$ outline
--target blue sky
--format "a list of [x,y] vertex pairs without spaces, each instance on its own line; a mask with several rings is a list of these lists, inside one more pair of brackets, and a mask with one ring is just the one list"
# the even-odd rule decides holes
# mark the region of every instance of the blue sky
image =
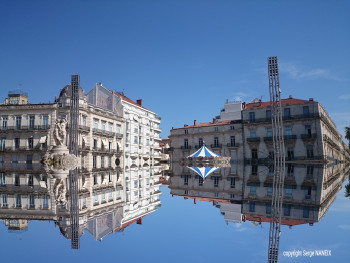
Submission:
[[5,98],[9,90],[21,89],[28,92],[32,103],[53,101],[59,90],[69,83],[71,74],[80,74],[82,87],[88,92],[96,82],[102,82],[107,88],[118,91],[123,90],[127,96],[134,100],[142,98],[144,105],[162,117],[162,136],[167,136],[172,126],[177,127],[197,121],[204,122],[217,115],[227,99],[233,100],[239,98],[247,102],[256,96],[268,101],[267,56],[279,56],[281,90],[284,96],[292,95],[298,98],[307,99],[311,97],[322,103],[342,133],[345,125],[350,125],[350,15],[350,1],[215,1],[178,0],[122,1],[19,1],[1,0],[0,5],[0,101]]

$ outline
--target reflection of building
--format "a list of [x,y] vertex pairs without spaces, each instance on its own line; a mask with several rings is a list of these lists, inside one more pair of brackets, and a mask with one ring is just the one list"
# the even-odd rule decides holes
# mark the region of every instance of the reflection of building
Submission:
[[[241,220],[247,220],[259,223],[264,222],[270,222],[272,189],[272,176],[271,171],[268,166],[257,166],[255,176],[251,165],[237,164],[237,174],[232,178],[229,173],[229,168],[222,168],[220,172],[204,180],[194,173],[176,163],[173,163],[172,172],[169,182],[170,193],[174,196],[180,196],[186,199],[193,199],[195,204],[198,201],[204,201],[211,202],[219,208],[224,217],[225,221],[241,222]],[[343,164],[325,166],[312,164],[296,164],[286,166],[285,186],[283,200],[283,207],[282,224],[290,226],[317,222],[321,220],[334,200],[336,195],[340,190],[343,182],[350,169],[350,167]]]
[[[335,165],[331,167],[320,165],[297,164],[297,165],[287,165],[284,186],[283,206],[282,215],[282,224],[290,225],[319,222],[335,199],[336,194],[341,189],[347,170],[344,165]],[[246,216],[248,220],[265,222],[270,220],[273,177],[273,173],[264,166],[257,167],[257,172],[254,179],[251,173],[251,166],[245,166],[247,179],[243,189],[244,193],[242,211]]]

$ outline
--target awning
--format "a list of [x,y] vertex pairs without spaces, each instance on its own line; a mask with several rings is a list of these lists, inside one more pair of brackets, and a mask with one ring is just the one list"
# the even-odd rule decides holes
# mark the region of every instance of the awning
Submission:
[[40,138],[39,143],[46,143],[47,137],[48,136],[44,136]]

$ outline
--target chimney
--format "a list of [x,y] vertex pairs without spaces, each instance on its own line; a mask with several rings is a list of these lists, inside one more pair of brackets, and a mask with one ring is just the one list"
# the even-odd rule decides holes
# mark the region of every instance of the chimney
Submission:
[[138,105],[142,107],[142,99],[138,99],[136,102]]
[[194,126],[196,126],[196,120],[194,120]]
[[293,99],[292,95],[289,95],[289,99]]
[[309,101],[312,102],[315,100],[313,98],[309,98]]
[[246,103],[244,102],[242,104],[244,110],[246,106]]
[[213,124],[217,122],[217,121],[214,117],[213,120],[212,124],[213,122]]

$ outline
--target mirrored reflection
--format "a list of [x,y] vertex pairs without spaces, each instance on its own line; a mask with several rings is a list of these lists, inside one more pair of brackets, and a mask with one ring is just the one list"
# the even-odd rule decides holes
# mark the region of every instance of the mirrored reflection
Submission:
[[[269,158],[258,161],[249,159],[241,161],[236,159],[231,161],[231,167],[215,168],[208,176],[203,176],[201,171],[185,166],[180,162],[173,162],[166,182],[169,186],[171,195],[188,199],[192,199],[195,205],[198,201],[211,202],[224,217],[225,223],[241,223],[250,222],[256,226],[271,222],[272,214],[273,179],[274,173],[273,158]],[[311,226],[315,223],[321,221],[335,200],[337,194],[342,188],[343,181],[348,180],[350,169],[349,163],[331,158],[327,162],[315,160],[302,161],[298,160],[286,162],[283,192],[283,203],[281,215],[281,224],[292,228],[299,225],[307,224]],[[289,238],[282,235],[282,243],[284,238]],[[267,243],[270,236],[266,236]]]
[[[78,177],[78,191],[79,237],[83,235],[86,230],[91,233],[96,240],[100,240],[104,237],[114,232],[119,231],[133,223],[141,224],[143,217],[155,211],[160,204],[159,177],[161,172],[157,170],[141,171],[149,176],[141,179],[138,175],[140,171],[127,172],[127,176],[134,178],[133,186],[127,185],[124,190],[122,183],[122,172],[114,169],[108,169],[92,173],[79,170]],[[71,219],[72,207],[70,206],[69,177],[64,179],[58,179],[46,174],[44,170],[39,168],[31,170],[26,169],[6,170],[2,169],[0,174],[1,184],[0,191],[1,201],[0,218],[11,231],[24,231],[28,229],[32,220],[47,220],[54,221],[59,228],[62,235],[68,239],[72,239],[72,226]],[[124,193],[132,191],[134,196],[130,199],[124,199]]]

